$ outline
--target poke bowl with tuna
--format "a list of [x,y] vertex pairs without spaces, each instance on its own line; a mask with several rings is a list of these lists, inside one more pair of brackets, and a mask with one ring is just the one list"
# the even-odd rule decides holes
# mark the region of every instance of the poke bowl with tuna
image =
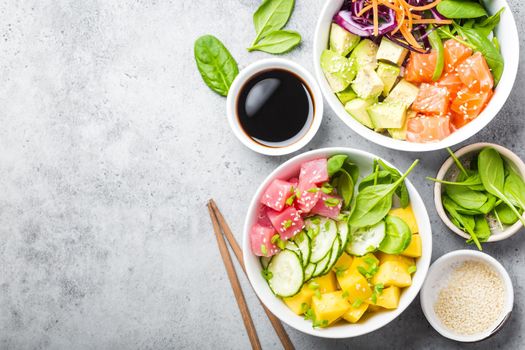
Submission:
[[317,77],[328,102],[342,120],[354,130],[373,141],[388,147],[411,151],[425,151],[443,148],[462,141],[476,133],[492,119],[502,106],[511,90],[516,75],[519,56],[517,45],[517,32],[513,17],[505,1],[442,0],[341,0],[327,3],[319,20],[314,45],[314,58]]
[[367,333],[384,325],[399,315],[418,293],[429,265],[431,250],[430,223],[422,200],[406,178],[417,164],[417,159],[403,174],[384,160],[365,152],[342,148],[312,151],[295,157],[275,170],[260,187],[251,203],[244,229],[243,255],[249,279],[263,303],[283,321],[304,332],[325,337],[344,338]]

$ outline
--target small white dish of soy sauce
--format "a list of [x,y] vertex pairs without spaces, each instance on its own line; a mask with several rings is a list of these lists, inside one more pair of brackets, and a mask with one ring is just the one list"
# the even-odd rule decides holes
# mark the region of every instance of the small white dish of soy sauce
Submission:
[[314,137],[320,126],[323,114],[323,103],[322,94],[314,77],[303,67],[291,61],[279,58],[271,58],[258,61],[250,65],[241,71],[232,83],[227,98],[227,115],[229,123],[236,137],[245,145],[254,151],[262,154],[276,156],[289,154],[302,148]]

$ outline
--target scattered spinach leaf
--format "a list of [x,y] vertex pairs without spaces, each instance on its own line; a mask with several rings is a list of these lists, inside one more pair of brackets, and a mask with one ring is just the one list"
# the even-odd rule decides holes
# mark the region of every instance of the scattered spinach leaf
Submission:
[[498,217],[500,221],[500,222],[506,225],[512,225],[517,222],[519,218],[515,213],[509,206],[504,203],[500,203],[495,209],[494,207],[495,215],[496,213]]
[[480,22],[473,25],[473,27],[481,36],[488,37],[489,35],[495,28],[499,23],[501,14],[505,9],[503,6],[498,12],[491,16],[486,18]]
[[525,210],[525,182],[517,172],[510,166],[506,165],[506,169],[508,170],[508,174],[505,180],[504,187],[504,195],[508,196],[509,200],[513,205]]
[[211,35],[204,35],[196,40],[194,46],[194,55],[198,69],[205,83],[214,91],[222,96],[226,96],[231,85],[238,73],[238,67],[236,62],[223,44],[215,37]]
[[278,30],[270,33],[266,36],[261,39],[255,44],[248,48],[248,51],[256,51],[254,50],[262,51],[273,54],[281,54],[287,52],[291,50],[295,47],[301,42],[301,38],[300,34],[294,31],[288,30]]
[[457,204],[453,201],[447,196],[442,196],[442,203],[450,218],[453,224],[462,230],[470,234],[471,238],[476,245],[479,250],[483,250],[474,230],[475,226],[475,220],[473,216],[464,215],[457,212]]
[[342,168],[345,161],[348,157],[347,155],[334,155],[327,160],[327,169],[329,177],[331,177],[335,174]]

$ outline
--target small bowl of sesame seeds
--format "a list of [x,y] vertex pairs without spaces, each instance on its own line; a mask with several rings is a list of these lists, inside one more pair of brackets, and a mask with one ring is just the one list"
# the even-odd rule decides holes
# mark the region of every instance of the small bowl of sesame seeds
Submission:
[[432,327],[444,337],[461,342],[475,342],[483,340],[493,335],[502,328],[510,316],[513,308],[514,294],[512,283],[506,270],[496,259],[482,252],[470,250],[458,250],[446,254],[435,261],[430,268],[420,295],[422,310]]

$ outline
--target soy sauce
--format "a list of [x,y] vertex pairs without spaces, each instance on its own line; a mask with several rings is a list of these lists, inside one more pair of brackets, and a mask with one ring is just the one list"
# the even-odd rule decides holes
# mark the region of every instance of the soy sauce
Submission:
[[298,140],[308,131],[313,119],[314,105],[309,88],[300,77],[289,71],[281,69],[273,69],[258,73],[246,82],[240,91],[237,104],[237,113],[241,126],[248,135],[257,142],[272,147],[286,146]]

